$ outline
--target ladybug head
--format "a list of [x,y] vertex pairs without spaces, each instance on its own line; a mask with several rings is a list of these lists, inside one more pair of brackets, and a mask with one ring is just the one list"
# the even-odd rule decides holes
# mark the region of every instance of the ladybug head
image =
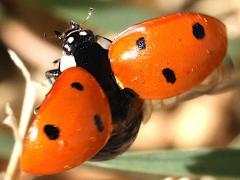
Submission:
[[76,50],[78,50],[85,49],[92,45],[92,43],[96,42],[96,38],[92,31],[90,30],[84,29],[78,24],[72,21],[70,23],[70,30],[69,28],[66,32],[62,33],[55,31],[55,35],[56,35],[58,39],[62,40],[62,47],[64,51],[67,55],[73,55]]

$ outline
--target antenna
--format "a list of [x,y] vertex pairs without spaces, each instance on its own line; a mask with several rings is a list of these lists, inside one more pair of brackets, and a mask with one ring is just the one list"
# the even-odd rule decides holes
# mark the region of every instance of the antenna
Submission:
[[44,32],[43,34],[43,38],[46,39],[53,39],[54,38],[55,39],[56,38],[61,40],[62,38],[62,33],[61,33],[58,31],[54,31],[53,33],[55,34],[53,35],[54,34],[48,35],[48,34]]
[[94,10],[94,8],[90,7],[88,11],[88,14],[84,21],[81,23],[80,22],[80,27],[82,27],[88,20],[92,15]]
[[70,25],[69,23],[71,29],[80,29],[80,25],[73,21],[70,21]]
[[63,34],[59,31],[55,30],[54,32],[55,36],[56,37],[61,40],[63,36]]

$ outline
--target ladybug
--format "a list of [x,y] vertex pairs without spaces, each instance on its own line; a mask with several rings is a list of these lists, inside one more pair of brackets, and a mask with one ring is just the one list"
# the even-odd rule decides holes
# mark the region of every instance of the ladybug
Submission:
[[[108,55],[108,50],[105,49],[97,42],[99,37],[93,34],[92,30],[84,30],[76,23],[70,21],[70,28],[64,33],[55,32],[58,38],[62,40],[63,55],[59,61],[59,65],[58,69],[50,70],[45,73],[46,77],[52,82],[51,78],[56,79],[53,85],[42,104],[38,109],[26,136],[20,165],[22,170],[34,174],[55,174],[74,167],[82,163],[87,160],[93,160],[97,161],[111,159],[127,150],[134,141],[139,130],[143,117],[143,101],[133,90],[126,88],[120,88],[112,72]],[[109,112],[107,107],[109,107],[111,120],[109,125]],[[109,40],[103,39],[108,42]]]
[[50,81],[55,80],[53,86],[40,107],[34,118],[27,134],[21,159],[21,170],[34,174],[55,174],[74,167],[88,160],[104,160],[111,159],[124,152],[131,146],[135,139],[143,119],[145,99],[164,99],[176,96],[187,91],[201,82],[216,69],[224,58],[226,52],[227,42],[225,26],[218,20],[206,15],[195,13],[179,13],[146,21],[131,27],[122,33],[112,42],[106,38],[96,35],[90,29],[83,29],[81,25],[70,21],[70,27],[63,33],[55,31],[56,37],[62,41],[63,56],[59,59],[59,68],[47,71],[45,75]]

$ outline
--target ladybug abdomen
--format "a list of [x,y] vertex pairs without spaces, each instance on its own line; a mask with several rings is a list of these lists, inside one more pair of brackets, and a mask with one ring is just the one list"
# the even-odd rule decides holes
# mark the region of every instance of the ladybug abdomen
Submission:
[[126,88],[119,93],[117,99],[115,96],[115,102],[113,102],[111,107],[113,113],[114,111],[113,118],[113,131],[106,145],[90,160],[97,161],[112,159],[126,151],[132,144],[136,138],[142,122],[143,118],[143,100],[138,98],[137,94],[131,90]]

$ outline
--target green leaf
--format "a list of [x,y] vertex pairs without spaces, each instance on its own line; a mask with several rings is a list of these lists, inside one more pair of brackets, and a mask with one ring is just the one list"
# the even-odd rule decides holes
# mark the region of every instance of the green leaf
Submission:
[[132,152],[126,153],[120,157],[113,160],[100,162],[88,163],[91,165],[111,169],[117,170],[128,171],[138,173],[142,173],[158,175],[187,176],[185,175],[196,176],[207,175],[211,176],[224,177],[240,177],[240,150],[234,149],[203,149],[199,150],[166,150],[156,151],[136,152]]
[[5,159],[9,157],[13,148],[14,141],[13,136],[10,131],[2,130],[1,128],[0,133],[0,157]]
[[237,67],[239,67],[240,62],[239,58],[240,60],[239,46],[240,48],[240,38],[237,38],[233,39],[229,39],[228,48],[228,53],[230,54],[234,64]]
[[[135,24],[154,17],[161,16],[162,14],[160,11],[146,10],[114,1],[102,1],[94,0],[90,1],[86,0],[72,0],[68,1],[60,0],[39,0],[35,1],[31,0],[24,0],[33,3],[40,3],[43,7],[47,8],[58,16],[67,20],[65,21],[73,20],[77,22],[82,22],[86,18],[88,11],[90,7],[94,8],[93,14],[87,23],[96,28],[97,28],[97,31],[101,31],[106,33],[112,32],[116,32],[118,33]],[[88,28],[93,28],[88,25],[85,26]]]

